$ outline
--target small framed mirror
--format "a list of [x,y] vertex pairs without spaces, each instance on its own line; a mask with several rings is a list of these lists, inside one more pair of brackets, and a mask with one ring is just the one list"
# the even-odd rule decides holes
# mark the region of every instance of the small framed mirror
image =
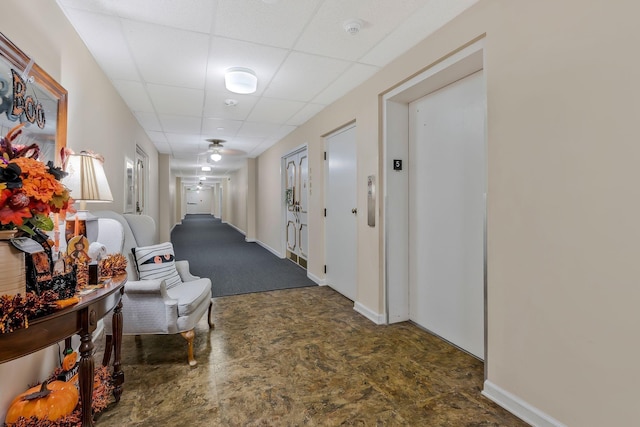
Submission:
[[23,52],[0,32],[0,133],[3,137],[13,128],[20,123],[24,123],[22,133],[17,141],[19,145],[30,145],[34,143],[38,144],[40,151],[39,159],[45,163],[50,160],[57,166],[61,166],[60,155],[61,149],[66,146],[67,123],[67,91],[27,55]]

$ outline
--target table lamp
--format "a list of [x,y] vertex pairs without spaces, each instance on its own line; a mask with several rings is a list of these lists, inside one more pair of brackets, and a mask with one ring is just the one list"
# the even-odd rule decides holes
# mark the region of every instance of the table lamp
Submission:
[[62,181],[64,185],[68,188],[73,199],[79,202],[79,208],[75,216],[66,220],[65,237],[68,242],[69,234],[73,233],[71,237],[81,234],[87,236],[86,221],[93,218],[86,209],[86,202],[110,202],[114,200],[103,167],[103,159],[101,155],[94,153],[83,151],[79,153],[69,154],[65,162],[64,170],[69,174]]

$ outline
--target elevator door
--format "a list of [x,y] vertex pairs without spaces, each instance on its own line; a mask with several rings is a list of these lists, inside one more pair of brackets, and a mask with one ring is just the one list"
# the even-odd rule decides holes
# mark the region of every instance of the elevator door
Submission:
[[410,129],[409,158],[409,311],[411,320],[476,356],[484,359],[484,234],[486,181],[485,138],[485,100],[482,70],[413,102],[409,105]]

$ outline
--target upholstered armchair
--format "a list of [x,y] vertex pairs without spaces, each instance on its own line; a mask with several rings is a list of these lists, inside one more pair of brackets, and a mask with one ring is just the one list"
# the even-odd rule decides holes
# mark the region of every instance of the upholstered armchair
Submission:
[[[127,270],[128,276],[122,301],[123,327],[123,334],[128,335],[161,334],[180,334],[187,341],[189,365],[193,366],[197,364],[193,352],[193,344],[195,336],[195,326],[207,310],[209,327],[213,327],[211,320],[211,282],[209,278],[200,278],[190,274],[188,261],[174,261],[180,280],[172,287],[168,288],[165,279],[139,279],[132,252],[132,248],[148,247],[157,243],[156,227],[152,217],[141,215],[120,214],[110,211],[99,211],[94,213],[98,218],[98,236],[97,241],[105,245],[108,253],[120,252],[126,256],[128,261]],[[109,361],[112,343],[111,316],[105,316],[105,332],[107,336],[105,354],[105,362]]]

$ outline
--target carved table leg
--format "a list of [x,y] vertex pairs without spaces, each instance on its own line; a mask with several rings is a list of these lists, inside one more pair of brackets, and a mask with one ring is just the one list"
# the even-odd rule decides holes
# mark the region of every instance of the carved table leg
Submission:
[[108,366],[111,358],[113,345],[113,338],[112,334],[108,334],[106,335],[105,344],[105,348],[103,356],[102,365],[103,366]]
[[80,337],[81,341],[79,349],[80,353],[79,372],[79,377],[80,395],[82,406],[82,427],[93,427],[92,399],[94,384],[94,362],[93,355],[94,345],[92,339],[92,333],[88,331],[83,330]]
[[124,374],[121,368],[121,350],[123,326],[122,301],[120,301],[114,310],[112,323],[113,327],[113,342],[114,356],[113,373],[112,375],[114,387],[113,394],[117,403],[119,402],[122,392],[124,380]]

